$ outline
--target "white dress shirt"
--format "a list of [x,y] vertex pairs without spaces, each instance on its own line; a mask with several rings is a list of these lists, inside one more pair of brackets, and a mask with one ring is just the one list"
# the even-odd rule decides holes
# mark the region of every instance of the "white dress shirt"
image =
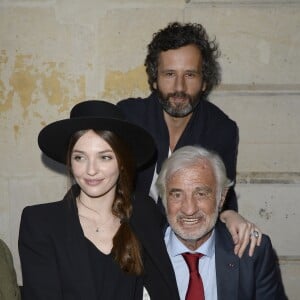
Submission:
[[[156,182],[158,177],[157,170],[157,163],[154,171],[151,185],[149,195],[157,204],[159,196],[158,190],[156,186]],[[172,153],[172,152],[169,147],[168,156],[169,158]]]
[[[177,284],[181,300],[185,300],[185,296],[187,291],[189,280],[189,270],[187,265],[184,259],[181,254],[187,252],[192,252],[178,239],[173,231],[168,227],[165,233],[165,241],[168,253],[170,257],[175,272]],[[215,235],[214,230],[207,241],[203,244],[195,251],[192,253],[201,253],[205,255],[199,260],[199,272],[202,278],[204,288],[205,298],[207,300],[217,300],[216,268],[215,267]]]

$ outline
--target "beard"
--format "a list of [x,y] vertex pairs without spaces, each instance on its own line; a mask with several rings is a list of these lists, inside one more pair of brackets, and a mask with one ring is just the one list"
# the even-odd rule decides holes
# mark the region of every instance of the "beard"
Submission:
[[[159,101],[164,111],[168,113],[170,116],[175,117],[184,117],[190,114],[195,108],[199,103],[201,99],[202,91],[200,91],[195,95],[193,96],[189,94],[183,92],[179,92],[164,94],[159,90],[157,90]],[[184,100],[177,103],[175,102],[177,101],[171,101],[170,98],[180,98]]]

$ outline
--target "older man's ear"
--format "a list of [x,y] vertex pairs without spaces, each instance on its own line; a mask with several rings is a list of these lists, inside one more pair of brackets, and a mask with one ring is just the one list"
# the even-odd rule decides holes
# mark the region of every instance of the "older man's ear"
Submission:
[[226,188],[222,191],[221,198],[221,199],[218,205],[218,211],[221,212],[224,204],[225,202],[226,196],[228,192],[228,190],[230,189]]

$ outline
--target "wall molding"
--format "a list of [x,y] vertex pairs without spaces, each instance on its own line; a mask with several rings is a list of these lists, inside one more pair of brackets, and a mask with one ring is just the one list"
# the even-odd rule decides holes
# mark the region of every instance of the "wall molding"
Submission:
[[278,256],[279,262],[281,264],[287,264],[291,263],[300,264],[300,256]]
[[213,93],[220,94],[225,94],[246,95],[300,95],[300,84],[221,84]]
[[273,6],[277,4],[282,5],[295,5],[293,4],[299,5],[300,1],[298,0],[264,0],[260,1],[250,0],[217,0],[213,1],[195,0],[186,0],[184,1],[188,4],[215,5],[225,4],[226,5],[236,5],[234,4],[246,6],[268,5]]
[[237,178],[236,180],[237,184],[300,184],[300,172],[238,172],[237,174]]

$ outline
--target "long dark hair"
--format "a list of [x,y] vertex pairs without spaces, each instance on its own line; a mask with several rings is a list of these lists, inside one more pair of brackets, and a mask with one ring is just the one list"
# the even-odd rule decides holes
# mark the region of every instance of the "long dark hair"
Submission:
[[[120,219],[121,224],[117,232],[113,238],[113,243],[112,254],[115,260],[120,266],[122,270],[131,274],[140,275],[143,269],[140,243],[136,237],[129,224],[129,220],[132,213],[132,204],[131,199],[133,192],[136,172],[135,163],[132,153],[127,144],[118,136],[114,132],[101,130],[101,131],[94,130],[94,132],[107,142],[111,147],[116,156],[120,173],[117,184],[115,198],[112,205],[112,213]],[[77,132],[71,137],[68,150],[67,159],[67,166],[70,177],[73,178],[71,167],[71,155],[73,147],[78,140],[88,130],[82,130]]]

